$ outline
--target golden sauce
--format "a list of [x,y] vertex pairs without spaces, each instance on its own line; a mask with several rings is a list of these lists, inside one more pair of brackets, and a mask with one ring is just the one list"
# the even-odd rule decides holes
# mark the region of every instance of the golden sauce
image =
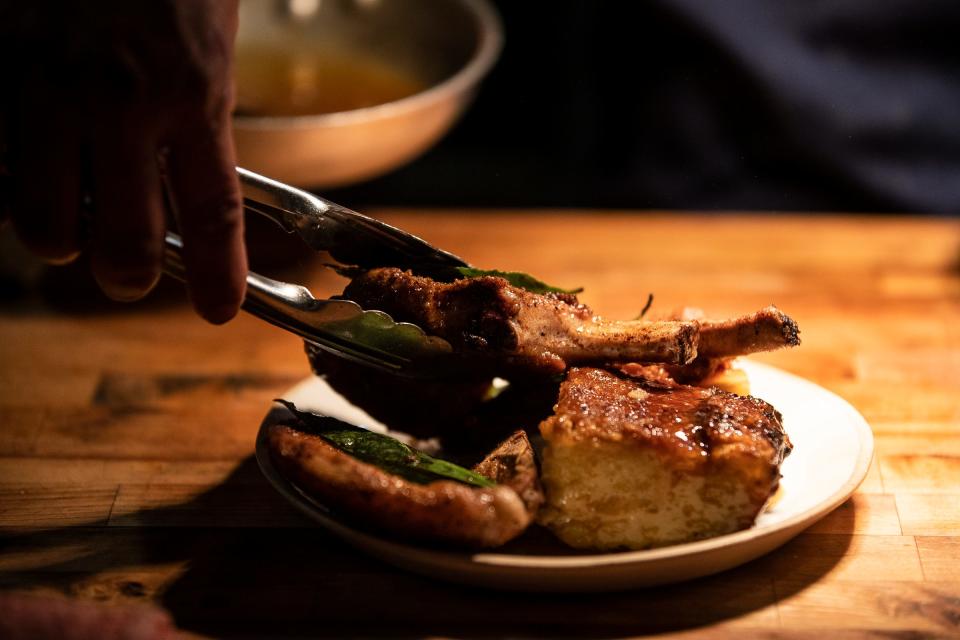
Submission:
[[345,51],[285,51],[263,46],[248,46],[238,48],[236,62],[237,103],[235,112],[239,115],[270,116],[314,115],[344,111],[382,104],[412,95],[424,89],[426,85],[414,76],[385,62]]

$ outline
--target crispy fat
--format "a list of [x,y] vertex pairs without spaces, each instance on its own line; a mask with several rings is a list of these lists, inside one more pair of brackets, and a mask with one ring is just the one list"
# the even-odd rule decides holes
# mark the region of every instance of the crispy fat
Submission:
[[[302,490],[333,509],[374,527],[413,540],[448,542],[480,547],[499,546],[523,532],[531,522],[542,499],[535,475],[531,479],[528,465],[533,463],[533,454],[525,435],[518,442],[516,434],[480,465],[497,476],[498,486],[479,488],[448,480],[418,484],[388,473],[373,465],[361,461],[336,448],[317,435],[309,434],[288,425],[279,424],[271,427],[267,436],[271,458],[282,474]],[[512,472],[503,461],[510,456],[516,461]]]

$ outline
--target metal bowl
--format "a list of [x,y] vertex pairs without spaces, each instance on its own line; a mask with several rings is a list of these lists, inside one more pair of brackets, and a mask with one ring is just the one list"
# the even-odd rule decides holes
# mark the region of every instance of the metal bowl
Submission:
[[239,165],[291,184],[313,188],[341,186],[377,176],[405,164],[434,144],[452,125],[471,100],[478,84],[493,64],[502,45],[502,29],[496,13],[485,0],[247,0],[241,3],[237,50],[237,108],[233,119]]

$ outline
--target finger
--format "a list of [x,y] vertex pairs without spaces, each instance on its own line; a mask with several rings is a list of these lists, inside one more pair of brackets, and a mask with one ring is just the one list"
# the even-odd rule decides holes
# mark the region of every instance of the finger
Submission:
[[93,151],[94,209],[91,254],[91,266],[97,282],[107,295],[116,300],[129,301],[141,298],[155,285],[161,273],[165,224],[155,141],[145,133],[143,125],[120,118],[112,123],[99,125]]
[[237,312],[245,294],[247,266],[246,252],[243,241],[243,222],[240,190],[236,173],[229,118],[225,112],[219,123],[196,128],[187,135],[180,135],[172,142],[168,162],[168,171],[176,213],[183,238],[183,254],[191,298],[199,314],[215,325],[230,320]]
[[13,184],[13,201],[10,213],[16,230],[23,243],[32,251],[44,259],[59,263],[69,262],[79,254],[80,246],[79,219],[80,181],[80,143],[76,128],[69,115],[50,107],[55,97],[39,90],[29,90],[31,102],[22,104],[18,115],[17,139],[12,145],[13,166],[17,172]]

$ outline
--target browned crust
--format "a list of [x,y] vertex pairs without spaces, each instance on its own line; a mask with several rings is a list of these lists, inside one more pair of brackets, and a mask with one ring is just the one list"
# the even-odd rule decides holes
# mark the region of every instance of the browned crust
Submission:
[[394,268],[370,270],[356,278],[345,289],[344,296],[366,308],[384,311],[399,321],[414,322],[431,334],[445,338],[461,351],[494,356],[507,365],[554,373],[563,372],[569,365],[622,360],[686,363],[697,354],[698,323],[683,321],[607,321],[595,316],[592,311],[569,294],[537,294],[512,286],[503,278],[488,276],[442,283]]
[[778,349],[784,347],[800,345],[799,330],[796,322],[774,306],[769,306],[752,314],[722,321],[714,320],[701,320],[698,354],[701,358],[730,357]]
[[730,369],[734,361],[732,357],[703,357],[699,356],[686,365],[670,365],[651,363],[622,363],[609,366],[609,369],[618,371],[632,377],[645,379],[649,381],[658,380],[670,384],[675,383],[698,386],[709,386],[709,380]]
[[271,459],[282,475],[302,490],[329,507],[373,526],[409,539],[458,543],[482,547],[499,546],[523,532],[534,518],[516,492],[508,486],[478,488],[452,481],[439,481],[424,485],[411,482],[363,462],[335,448],[318,436],[302,432],[290,426],[280,424],[271,426],[267,436]]
[[395,268],[381,268],[368,271],[353,279],[344,291],[344,296],[366,308],[384,311],[400,321],[415,322],[430,333],[443,337],[460,347],[507,351],[514,351],[517,347],[517,336],[507,322],[519,312],[520,298],[504,295],[504,279],[489,277],[459,280],[449,284],[442,283]]

